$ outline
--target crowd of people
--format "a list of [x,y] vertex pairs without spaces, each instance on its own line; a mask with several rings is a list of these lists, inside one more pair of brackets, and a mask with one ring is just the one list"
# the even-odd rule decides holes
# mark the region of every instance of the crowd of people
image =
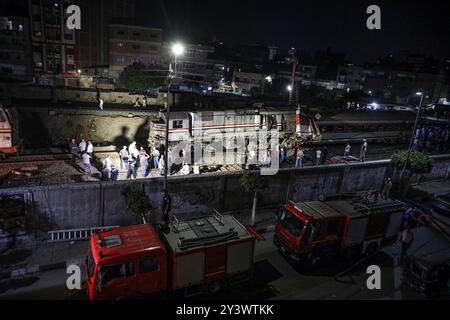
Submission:
[[412,151],[448,151],[449,135],[449,127],[429,126],[423,126],[417,129],[415,135],[412,148]]
[[[270,161],[272,153],[275,157],[278,153],[280,165],[285,164],[291,159],[294,164],[295,168],[300,168],[305,164],[306,149],[302,148],[298,143],[284,143],[276,145],[275,150],[268,150],[264,156],[262,162],[262,166],[270,166]],[[322,147],[318,147],[312,150],[312,165],[318,166],[322,164],[326,164],[329,159],[329,152],[328,147],[324,146]],[[359,156],[359,160],[363,163],[366,159],[366,155],[368,147],[367,139],[364,139],[361,144]],[[347,143],[344,149],[344,158],[349,158],[351,150],[351,145]]]
[[72,161],[75,162],[79,159],[83,160],[84,170],[86,174],[92,174],[92,160],[94,148],[92,142],[89,140],[86,142],[83,138],[78,145],[75,139],[71,139],[69,145],[69,149],[72,157]]

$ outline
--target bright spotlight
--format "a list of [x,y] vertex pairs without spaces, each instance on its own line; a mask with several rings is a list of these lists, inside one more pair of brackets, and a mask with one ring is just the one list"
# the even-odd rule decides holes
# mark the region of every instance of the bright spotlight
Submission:
[[180,43],[175,43],[172,47],[172,52],[175,56],[179,56],[183,54],[184,52],[184,46]]

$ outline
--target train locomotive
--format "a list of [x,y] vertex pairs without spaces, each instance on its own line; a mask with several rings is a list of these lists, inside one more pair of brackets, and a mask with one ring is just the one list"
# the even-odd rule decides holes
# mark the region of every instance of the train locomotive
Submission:
[[[270,136],[271,131],[277,130],[281,140],[289,137],[295,135],[305,141],[319,141],[318,132],[311,117],[294,106],[272,106],[259,103],[255,103],[252,107],[236,108],[232,109],[216,108],[192,111],[188,110],[178,110],[170,112],[169,135],[169,146],[174,145],[180,142],[194,142],[198,139],[204,141],[225,134],[229,134],[233,136],[249,137],[257,132],[264,133]],[[160,116],[157,120],[150,123],[149,143],[152,145],[159,145],[165,143],[166,117],[166,112],[160,112]],[[225,145],[228,141],[224,141]]]
[[[313,117],[310,109],[293,106],[284,106],[255,103],[251,107],[228,109],[213,108],[204,110],[178,110],[170,113],[169,134],[169,147],[182,141],[191,142],[198,138],[204,139],[209,136],[216,136],[220,134],[242,134],[250,136],[256,132],[268,132],[277,128],[279,134],[280,142],[298,142],[304,145],[311,146],[322,144],[341,144],[349,142],[360,142],[365,138],[368,142],[389,143],[396,143],[408,141],[415,122],[415,113],[411,111],[344,111],[326,115],[317,112]],[[149,143],[153,145],[165,144],[165,113],[161,112],[157,121],[151,121]]]

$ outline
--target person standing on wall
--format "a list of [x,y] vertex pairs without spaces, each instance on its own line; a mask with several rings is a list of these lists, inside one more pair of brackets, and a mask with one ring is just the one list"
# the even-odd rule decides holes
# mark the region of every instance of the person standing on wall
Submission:
[[166,230],[169,226],[170,215],[171,207],[171,197],[166,189],[163,190],[162,209],[162,220],[164,224],[164,225],[163,229]]
[[360,153],[360,160],[361,162],[365,162],[366,156],[367,146],[368,148],[367,140],[365,139],[364,138],[363,143],[361,146]]

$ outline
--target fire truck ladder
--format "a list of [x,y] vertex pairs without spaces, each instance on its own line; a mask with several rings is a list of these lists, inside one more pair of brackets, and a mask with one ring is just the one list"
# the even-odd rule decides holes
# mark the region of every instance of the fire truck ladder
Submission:
[[363,203],[362,202],[358,203],[359,208],[358,211],[369,211],[366,213],[381,212],[391,212],[400,211],[404,210],[405,206],[402,202],[394,200],[394,201],[385,202]]
[[76,229],[56,230],[48,232],[48,237],[47,242],[55,242],[76,241],[85,240],[89,239],[92,234],[96,231],[101,231],[111,229],[118,228],[118,226],[110,226],[106,227],[100,227],[84,228]]

